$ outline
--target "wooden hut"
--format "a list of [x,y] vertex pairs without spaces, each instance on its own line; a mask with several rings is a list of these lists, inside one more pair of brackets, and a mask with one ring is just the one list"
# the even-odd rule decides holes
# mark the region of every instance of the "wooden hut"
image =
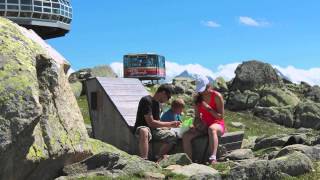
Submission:
[[94,138],[98,139],[113,145],[118,148],[131,154],[138,154],[138,142],[132,131],[135,123],[137,110],[139,101],[142,97],[149,94],[138,79],[124,78],[114,78],[96,77],[98,78],[93,78],[86,81],[86,88],[90,114],[93,134]]

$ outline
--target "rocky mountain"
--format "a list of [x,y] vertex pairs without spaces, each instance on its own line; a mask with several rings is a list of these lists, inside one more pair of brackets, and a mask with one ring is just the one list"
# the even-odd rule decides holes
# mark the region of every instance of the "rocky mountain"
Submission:
[[184,71],[178,75],[174,77],[177,78],[186,78],[195,79],[195,75],[190,73],[186,70]]
[[[178,79],[185,78],[195,80],[200,73],[199,74],[195,74],[191,73],[186,70],[184,71],[178,75],[174,77],[174,79]],[[206,76],[208,79],[210,83],[214,83],[215,82],[214,79],[210,76]]]

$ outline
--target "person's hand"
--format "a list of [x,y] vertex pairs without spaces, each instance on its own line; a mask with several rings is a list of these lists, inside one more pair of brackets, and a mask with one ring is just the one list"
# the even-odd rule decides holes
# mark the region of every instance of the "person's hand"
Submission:
[[180,126],[181,124],[181,122],[179,121],[172,121],[170,125],[170,127],[176,128]]
[[204,101],[202,101],[203,106],[208,110],[212,109],[210,105]]

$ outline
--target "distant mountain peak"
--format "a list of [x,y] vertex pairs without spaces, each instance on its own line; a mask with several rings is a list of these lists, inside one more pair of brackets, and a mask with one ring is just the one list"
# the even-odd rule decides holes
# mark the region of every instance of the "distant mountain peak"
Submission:
[[[197,74],[191,73],[187,70],[184,70],[184,71],[179,74],[180,75],[175,76],[175,78],[184,78],[197,79],[197,77],[201,74]],[[214,82],[214,79],[210,76],[206,76],[208,79],[210,83]]]
[[188,78],[195,79],[196,78],[195,74],[190,73],[186,70],[184,70],[184,71],[175,77],[176,78]]

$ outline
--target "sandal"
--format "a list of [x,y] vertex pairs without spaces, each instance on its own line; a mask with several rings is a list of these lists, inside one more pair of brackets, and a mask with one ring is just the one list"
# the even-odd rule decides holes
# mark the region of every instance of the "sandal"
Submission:
[[216,155],[211,155],[209,158],[209,162],[212,166],[213,165],[217,163]]

